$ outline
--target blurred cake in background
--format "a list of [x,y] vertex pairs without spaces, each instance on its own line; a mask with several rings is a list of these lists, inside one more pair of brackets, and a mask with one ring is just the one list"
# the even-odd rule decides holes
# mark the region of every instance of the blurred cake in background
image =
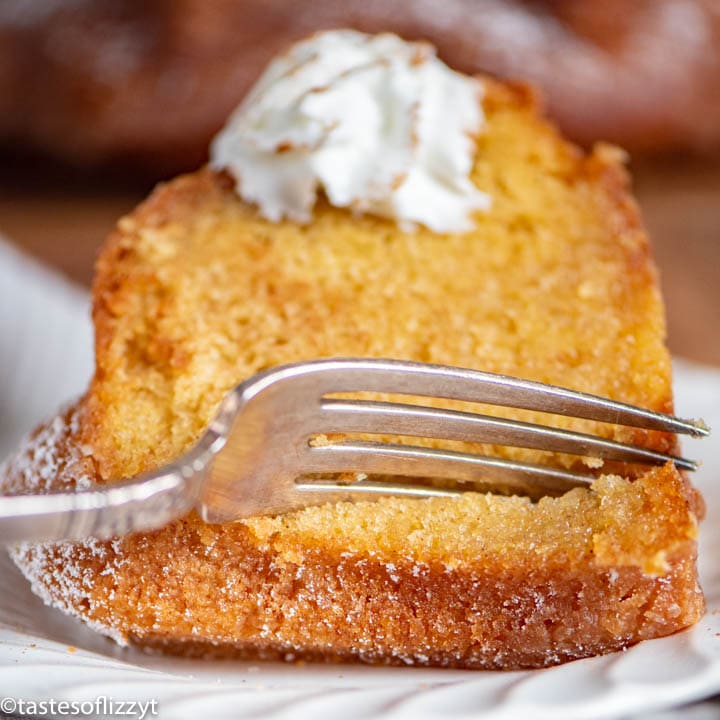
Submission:
[[441,57],[464,72],[488,71],[504,77],[526,77],[544,93],[549,113],[572,138],[586,146],[597,139],[613,141],[633,152],[706,151],[720,146],[720,2],[714,0],[464,0],[312,0],[4,0],[0,5],[0,146],[31,149],[84,167],[112,164],[140,168],[152,178],[197,166],[206,156],[208,142],[269,59],[291,41],[314,30],[346,26],[373,32],[391,30],[409,38],[426,38],[439,47]]

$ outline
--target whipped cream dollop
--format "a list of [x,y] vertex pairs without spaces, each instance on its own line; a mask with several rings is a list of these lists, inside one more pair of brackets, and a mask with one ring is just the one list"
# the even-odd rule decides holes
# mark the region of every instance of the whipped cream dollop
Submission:
[[285,217],[304,223],[310,221],[318,193],[322,189],[332,205],[396,220],[406,230],[419,223],[437,232],[461,232],[472,228],[472,213],[490,208],[490,197],[478,189],[470,179],[476,145],[474,139],[484,124],[481,81],[451,70],[436,57],[435,49],[428,44],[407,42],[392,34],[369,35],[350,30],[321,32],[295,45],[272,62],[213,142],[211,149],[211,167],[228,170],[236,180],[237,191],[245,201],[257,204],[263,216],[275,222]]

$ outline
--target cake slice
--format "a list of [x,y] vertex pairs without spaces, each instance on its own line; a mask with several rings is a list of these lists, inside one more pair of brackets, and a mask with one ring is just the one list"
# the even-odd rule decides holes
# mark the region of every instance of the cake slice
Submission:
[[[538,115],[532,92],[483,78],[483,131],[473,138],[472,184],[492,199],[490,207],[474,212],[469,230],[445,234],[334,206],[321,195],[308,222],[265,218],[255,205],[242,200],[229,173],[206,168],[160,187],[137,210],[121,220],[100,254],[93,290],[97,369],[85,397],[34,434],[1,474],[3,493],[45,492],[107,484],[159,466],[182,453],[199,437],[226,391],[261,369],[292,361],[333,356],[402,358],[499,372],[587,391],[663,412],[672,412],[671,370],[656,272],[618,149],[602,145],[586,156]],[[696,532],[703,501],[676,468],[605,467],[591,460],[597,479],[592,487],[541,500],[470,492],[458,498],[392,499],[311,507],[288,515],[209,526],[193,513],[163,529],[104,542],[94,540],[20,546],[12,557],[43,599],[120,641],[185,653],[251,655],[502,669],[541,667],[618,649],[690,626],[705,610],[696,572]],[[546,417],[544,421],[670,451],[678,449],[673,435]],[[579,459],[527,450],[444,443],[451,447],[575,467]],[[507,410],[507,416],[540,419],[532,413]]]

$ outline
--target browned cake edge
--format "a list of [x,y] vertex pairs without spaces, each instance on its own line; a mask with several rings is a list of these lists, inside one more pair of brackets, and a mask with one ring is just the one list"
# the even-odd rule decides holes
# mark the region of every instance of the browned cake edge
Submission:
[[[225,525],[215,534],[193,514],[159,531],[108,541],[68,542],[13,548],[13,559],[45,602],[81,619],[119,641],[191,655],[337,660],[495,669],[542,667],[624,648],[641,640],[668,635],[696,622],[704,611],[703,597],[697,582],[694,497],[686,480],[670,465],[649,472],[635,484],[660,531],[661,549],[667,551],[668,573],[658,577],[647,575],[607,538],[599,538],[590,557],[570,562],[560,554],[514,567],[485,558],[482,564],[450,567],[356,554],[304,546],[295,547],[293,560],[242,524]],[[97,479],[92,459],[77,442],[81,405],[41,427],[4,471],[0,489],[3,493],[44,492],[87,485]]]

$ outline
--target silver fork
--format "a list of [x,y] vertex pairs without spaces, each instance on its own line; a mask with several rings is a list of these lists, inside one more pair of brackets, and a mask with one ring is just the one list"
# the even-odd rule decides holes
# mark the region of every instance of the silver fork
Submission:
[[[323,434],[370,434],[436,438],[522,447],[632,463],[663,464],[671,459],[679,469],[693,470],[698,466],[693,461],[591,435],[480,414],[395,402],[336,399],[328,395],[365,392],[440,398],[532,410],[654,430],[702,436],[710,432],[701,421],[685,420],[567,389],[496,374],[421,363],[375,359],[330,359],[287,365],[259,373],[235,388],[225,397],[216,416],[195,446],[174,462],[137,478],[82,492],[0,497],[0,543],[97,537],[106,538],[160,527],[195,508],[204,520],[211,523],[231,521],[255,515],[276,514],[319,503],[393,495],[413,497],[452,496],[477,486],[502,486],[518,493],[557,494],[574,487],[590,485],[595,476],[550,466],[517,462],[502,458],[403,444],[347,439],[332,444],[310,442]],[[422,484],[417,478],[442,478],[454,484],[448,488]],[[328,474],[357,473],[362,478],[349,482],[327,478]],[[366,479],[367,475],[405,477],[392,483]]]

